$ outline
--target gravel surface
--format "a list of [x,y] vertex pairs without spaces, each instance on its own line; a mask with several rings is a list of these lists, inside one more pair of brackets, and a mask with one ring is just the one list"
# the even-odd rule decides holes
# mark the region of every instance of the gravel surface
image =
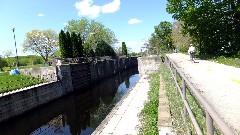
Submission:
[[189,59],[190,59],[188,55],[177,53],[168,54],[169,58],[173,61],[186,76],[190,82],[192,82],[196,89],[198,89],[206,100],[223,119],[229,125],[234,129],[236,133],[240,135],[240,68],[237,68],[204,60],[196,60],[195,59],[196,63],[192,63]]

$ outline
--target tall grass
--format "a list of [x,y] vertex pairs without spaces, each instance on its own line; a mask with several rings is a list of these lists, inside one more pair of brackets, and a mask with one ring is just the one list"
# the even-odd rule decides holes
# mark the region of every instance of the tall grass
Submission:
[[142,127],[139,133],[141,135],[158,135],[158,123],[157,125],[158,119],[158,112],[159,94],[159,86],[160,84],[159,79],[160,79],[158,74],[154,74],[153,76],[152,74],[150,85],[150,90],[148,93],[148,100],[146,104],[145,104],[143,109],[141,112],[141,114],[143,118],[142,123]]

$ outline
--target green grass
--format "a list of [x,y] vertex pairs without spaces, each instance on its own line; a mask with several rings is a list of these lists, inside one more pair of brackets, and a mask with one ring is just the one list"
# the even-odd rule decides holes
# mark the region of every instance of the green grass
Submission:
[[[160,74],[163,78],[165,85],[166,93],[167,95],[169,100],[169,104],[173,120],[173,127],[176,134],[188,134],[189,131],[193,133],[194,134],[196,134],[194,127],[189,117],[185,120],[182,118],[183,108],[184,105],[181,98],[179,93],[176,92],[176,90],[174,80],[170,71],[170,70],[167,65],[163,65],[160,71],[161,71]],[[203,132],[203,134],[207,134],[206,127],[206,123],[205,112],[204,110],[189,90],[189,88],[187,88],[187,92],[186,97],[190,107],[199,125]],[[218,135],[222,134],[215,124],[214,126],[214,133],[217,135]],[[177,78],[179,86],[182,88],[182,84],[180,76],[177,77]]]
[[158,106],[159,100],[158,102],[159,96],[159,86],[160,84],[159,79],[160,79],[158,74],[153,74],[155,75],[152,75],[150,86],[150,90],[148,93],[148,100],[146,104],[145,104],[143,109],[141,112],[141,114],[143,118],[142,123],[142,127],[139,133],[141,135],[158,135],[158,123],[157,125],[158,119]]
[[11,91],[22,88],[34,85],[39,84],[44,82],[44,80],[39,79],[24,75],[9,75],[9,73],[7,72],[3,72],[5,73],[0,73],[0,93],[4,93],[10,91]]
[[[19,66],[19,69],[34,68],[44,67],[44,64],[38,64],[34,65],[22,66]],[[13,69],[16,69],[16,67],[8,68],[10,67],[5,67],[4,66],[3,71],[9,71]]]
[[198,55],[200,56],[196,56],[199,57],[201,59],[208,60],[223,64],[236,67],[240,68],[240,58],[238,57],[229,57],[221,56],[205,55]]

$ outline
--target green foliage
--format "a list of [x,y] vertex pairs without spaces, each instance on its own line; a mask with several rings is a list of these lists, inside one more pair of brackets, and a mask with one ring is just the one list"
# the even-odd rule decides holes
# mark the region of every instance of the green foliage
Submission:
[[97,45],[95,53],[96,56],[116,56],[116,54],[112,47],[106,43],[106,42],[102,40],[103,41],[100,41]]
[[72,58],[73,57],[73,53],[72,50],[73,52],[72,48],[73,50],[72,46],[72,42],[70,33],[67,31],[66,34],[66,44],[67,48],[66,46],[67,50],[67,58]]
[[49,29],[50,30],[33,30],[29,32],[26,33],[26,37],[24,41],[23,46],[24,52],[27,51],[31,51],[38,54],[43,58],[45,62],[47,62],[49,57],[53,55],[58,48],[58,40],[57,35],[54,31]]
[[142,109],[141,114],[143,117],[142,126],[143,126],[139,133],[141,135],[158,135],[158,123],[157,125],[158,119],[158,115],[159,91],[160,85],[159,80],[160,78],[158,74],[153,74],[155,75],[152,75],[150,86],[150,90],[148,93],[148,100],[146,104],[144,106],[143,111]]
[[127,50],[126,43],[124,42],[122,42],[122,55],[123,55],[127,56],[128,54],[127,55]]
[[[167,93],[170,108],[172,116],[173,122],[173,127],[177,135],[178,134],[188,134],[186,130],[190,130],[194,134],[196,134],[195,129],[189,116],[188,115],[185,121],[184,120],[182,117],[183,111],[183,107],[184,105],[181,97],[179,93],[177,92],[176,91],[175,83],[169,68],[168,69],[167,65],[163,65],[161,68],[160,73],[163,78],[165,85],[166,95]],[[193,113],[199,125],[203,132],[203,134],[207,134],[206,131],[206,123],[205,112],[201,105],[198,102],[196,98],[192,95],[187,86],[186,94],[186,98]],[[214,127],[214,133],[218,135],[221,134],[219,129],[215,126]],[[182,82],[180,77],[178,75],[177,80],[179,85],[182,89]]]
[[181,111],[183,108],[183,103],[179,94],[177,93],[176,92],[175,84],[173,79],[171,75],[171,73],[167,65],[162,65],[164,66],[161,66],[160,74],[164,81],[166,93],[168,98],[169,104],[170,109],[171,111],[173,122],[173,127],[176,134],[187,134],[185,126],[184,121],[181,116],[182,116]]
[[223,64],[236,67],[239,68],[240,68],[240,58],[238,57],[228,57],[222,56],[206,55],[198,55],[200,56],[196,56],[198,57],[205,60],[208,60]]
[[[38,64],[43,65],[45,63],[44,59],[40,56],[33,55],[29,55],[27,56],[18,56],[18,58],[19,64],[17,65],[21,66],[18,68],[23,68],[23,66],[33,67],[31,66],[35,65],[40,65]],[[7,66],[9,67],[8,69],[6,68],[3,70],[10,70],[15,66],[16,62],[16,57],[7,57],[9,58],[4,58],[4,60],[8,61]]]
[[2,93],[6,92],[11,91],[22,88],[29,86],[35,85],[36,84],[43,83],[44,81],[40,79],[31,77],[30,76],[22,75],[9,75],[9,73],[7,72],[3,73],[0,73],[0,93]]
[[149,41],[150,48],[157,48],[159,50],[169,50],[167,51],[174,49],[172,35],[172,24],[170,22],[164,21],[162,23],[161,21],[159,25],[154,27],[154,34],[153,32],[152,36]]
[[3,69],[2,68],[7,66],[8,65],[7,61],[0,57],[0,68],[1,72]]
[[226,1],[200,0],[183,0],[179,1],[173,0],[168,0],[167,9],[168,13],[173,14],[173,18],[184,22],[184,28],[186,32],[188,32],[198,45],[201,53],[211,54],[218,55],[226,55],[230,56],[232,55],[236,55],[240,48],[239,44],[240,42],[240,32],[239,34],[240,29],[239,25],[240,21],[240,13],[238,10],[240,3],[239,1],[230,0]]
[[78,45],[78,38],[75,32],[72,32],[71,35],[72,49],[73,57],[79,57],[80,56],[79,51],[79,46],[81,45]]
[[74,32],[77,34],[80,34],[80,36],[84,45],[85,43],[89,44],[92,44],[92,49],[95,50],[97,45],[92,43],[96,43],[99,41],[103,40],[109,44],[110,45],[114,44],[116,41],[115,35],[113,31],[112,31],[108,28],[107,28],[101,23],[97,22],[93,20],[91,21],[86,19],[86,18],[82,18],[79,20],[73,20],[69,21],[65,28],[64,27],[65,31]]
[[95,54],[90,43],[85,43],[83,47],[83,52],[84,56],[89,57],[94,57],[95,55]]
[[63,58],[67,58],[68,56],[68,49],[66,35],[64,31],[62,29],[61,32],[59,34],[59,45],[62,59]]

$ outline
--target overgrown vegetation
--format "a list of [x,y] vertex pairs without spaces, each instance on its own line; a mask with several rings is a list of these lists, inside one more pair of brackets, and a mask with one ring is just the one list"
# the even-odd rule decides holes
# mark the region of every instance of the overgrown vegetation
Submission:
[[158,112],[159,94],[159,90],[160,84],[159,80],[160,78],[159,74],[155,74],[153,75],[152,76],[150,86],[150,90],[148,93],[148,100],[146,104],[145,104],[143,109],[141,113],[142,117],[143,117],[142,126],[142,127],[139,133],[141,135],[158,135],[158,123],[157,125],[158,119]]
[[[173,127],[176,134],[186,134],[189,132],[196,134],[194,127],[189,117],[190,116],[188,116],[185,121],[182,117],[183,115],[183,109],[184,105],[181,98],[179,93],[177,92],[176,91],[174,80],[170,71],[170,70],[167,65],[163,65],[160,71],[161,77],[163,77],[164,82],[167,96],[168,96],[171,113],[173,120]],[[187,92],[186,97],[190,107],[199,125],[203,132],[203,134],[207,134],[206,127],[205,111],[204,110],[189,90],[189,88],[187,88]],[[221,133],[219,129],[215,126],[214,130],[215,134],[220,135]],[[178,84],[182,87],[181,77],[177,76]]]
[[30,86],[42,83],[44,82],[44,80],[37,78],[32,77],[24,75],[9,75],[9,73],[7,72],[3,72],[5,73],[0,73],[0,93],[2,93],[15,90],[18,89]]

